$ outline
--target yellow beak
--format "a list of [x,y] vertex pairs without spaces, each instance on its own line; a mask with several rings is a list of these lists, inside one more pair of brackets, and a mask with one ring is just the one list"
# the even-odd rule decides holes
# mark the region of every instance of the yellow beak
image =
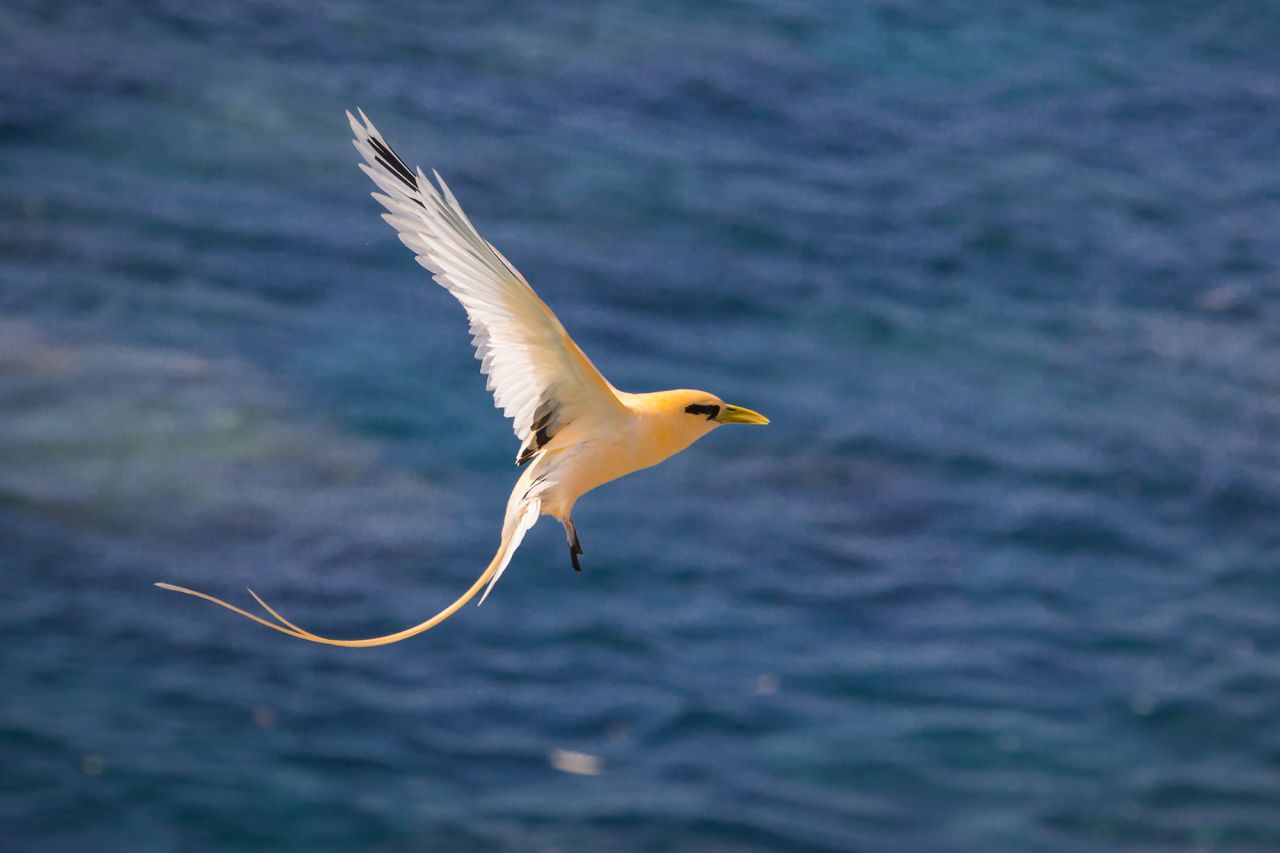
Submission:
[[750,409],[726,404],[715,420],[723,424],[739,423],[744,424],[764,425],[770,422],[768,418]]

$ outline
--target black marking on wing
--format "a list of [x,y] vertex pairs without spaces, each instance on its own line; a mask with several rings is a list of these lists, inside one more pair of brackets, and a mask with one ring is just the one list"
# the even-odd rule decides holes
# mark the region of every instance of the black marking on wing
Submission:
[[706,415],[708,420],[713,420],[720,414],[720,406],[712,404],[690,404],[683,409],[687,413],[697,415]]
[[[394,150],[388,145],[366,132],[365,139],[374,150],[376,162],[382,166],[410,189],[417,193],[419,186],[414,174]],[[406,196],[420,207],[425,207],[422,201],[415,195]]]
[[415,177],[404,162],[389,146],[372,136],[368,136],[368,140],[377,155],[376,159],[386,168],[410,188],[414,190],[419,188]]
[[[543,447],[555,436],[551,431],[550,421],[555,413],[549,406],[538,419],[533,424],[531,428],[532,434],[525,445],[521,450],[516,461],[517,466],[523,466]],[[548,406],[545,402],[543,406]]]

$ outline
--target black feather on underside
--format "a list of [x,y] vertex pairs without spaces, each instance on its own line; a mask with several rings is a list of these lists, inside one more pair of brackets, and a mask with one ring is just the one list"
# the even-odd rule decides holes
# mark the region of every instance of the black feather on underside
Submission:
[[523,466],[543,447],[554,437],[550,430],[550,422],[554,414],[554,410],[547,410],[539,419],[532,424],[531,429],[533,433],[521,451],[516,462],[517,466]]

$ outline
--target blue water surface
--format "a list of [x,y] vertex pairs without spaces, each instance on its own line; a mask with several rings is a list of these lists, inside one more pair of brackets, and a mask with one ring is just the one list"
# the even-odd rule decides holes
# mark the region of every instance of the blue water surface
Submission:
[[[1280,6],[1268,2],[948,2],[790,3],[52,2],[0,5],[0,849],[20,851],[365,850],[1263,850],[1280,848]],[[411,642],[367,651],[306,645],[150,585],[165,579],[244,601],[250,585],[302,626],[343,637],[384,633],[420,621],[467,588],[494,550],[518,445],[483,387],[460,307],[425,275],[377,215],[342,113],[360,105],[409,162],[440,168],[482,230],[526,275],[609,379],[628,391],[697,386],[770,415],[768,429],[723,429],[674,460],[594,492],[576,508],[586,571],[574,575],[558,524],[536,527],[488,603]]]

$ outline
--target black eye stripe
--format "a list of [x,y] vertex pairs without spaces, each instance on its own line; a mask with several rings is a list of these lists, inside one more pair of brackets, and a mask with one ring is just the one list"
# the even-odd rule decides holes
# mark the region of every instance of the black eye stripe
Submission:
[[687,413],[697,415],[706,415],[708,420],[713,420],[720,414],[720,407],[713,404],[690,404],[683,409]]

